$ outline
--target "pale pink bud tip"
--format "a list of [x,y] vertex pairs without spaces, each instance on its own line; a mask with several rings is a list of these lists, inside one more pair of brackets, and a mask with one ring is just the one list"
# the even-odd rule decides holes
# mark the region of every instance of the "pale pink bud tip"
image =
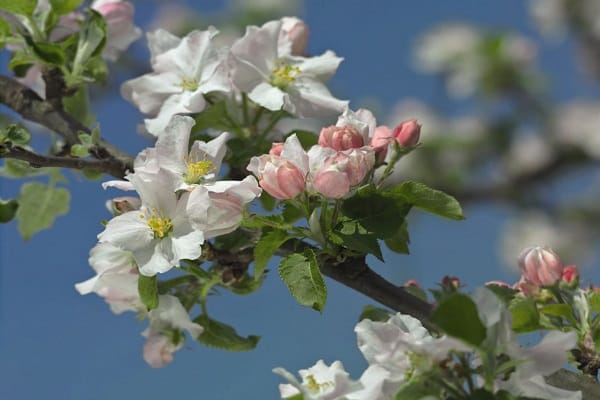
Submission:
[[410,147],[414,146],[419,142],[421,125],[417,123],[417,119],[411,119],[402,122],[394,129],[393,134],[394,139],[403,147]]
[[536,246],[524,250],[519,257],[518,264],[524,280],[537,286],[551,286],[561,279],[563,271],[563,263],[555,252],[547,247]]
[[442,286],[445,287],[449,288],[456,289],[460,288],[461,284],[460,279],[456,277],[452,276],[445,276],[442,281]]
[[291,54],[294,55],[301,56],[305,54],[309,36],[309,28],[305,22],[295,17],[282,17],[282,34],[285,35],[291,44]]
[[269,155],[275,156],[279,157],[280,156],[283,149],[283,147],[284,143],[280,142],[274,142],[269,152]]
[[364,140],[362,136],[354,126],[329,126],[322,129],[320,133],[318,143],[320,146],[332,148],[337,151],[350,150],[348,149],[359,148],[364,145]]

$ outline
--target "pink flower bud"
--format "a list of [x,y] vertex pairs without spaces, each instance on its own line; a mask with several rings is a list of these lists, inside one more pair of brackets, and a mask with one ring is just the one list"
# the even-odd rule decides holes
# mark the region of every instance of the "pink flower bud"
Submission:
[[364,144],[364,139],[358,130],[352,126],[329,126],[322,129],[320,133],[318,143],[320,146],[332,148],[337,151],[341,151],[356,148],[361,148]]
[[421,288],[421,287],[417,281],[413,279],[410,279],[402,286],[407,287],[412,287]]
[[540,290],[539,286],[529,282],[524,279],[522,276],[519,281],[513,285],[513,289],[518,290],[522,296],[527,297],[540,295]]
[[145,361],[151,366],[155,368],[159,368],[165,366],[173,361],[173,353],[180,347],[173,344],[168,337],[165,336],[158,333],[150,332],[148,336],[147,340],[144,346],[143,355]]
[[373,135],[371,139],[370,146],[374,149],[377,154],[377,158],[380,162],[384,161],[387,154],[388,146],[394,139],[392,130],[387,126],[378,126],[375,130]]
[[485,286],[496,286],[505,287],[509,287],[511,286],[507,283],[503,281],[493,280],[494,281],[489,281],[485,283]]
[[350,183],[346,174],[334,167],[332,167],[318,172],[313,179],[312,183],[314,188],[325,197],[334,199],[338,199],[346,195],[350,190]]
[[282,142],[274,142],[269,152],[269,155],[276,156],[281,156],[281,153],[283,149],[284,143]]
[[561,276],[562,281],[569,285],[577,284],[579,278],[579,274],[578,269],[575,265],[569,265],[565,266],[562,272],[562,278]]
[[106,22],[107,26],[111,27],[132,24],[134,13],[134,8],[132,4],[127,2],[106,1],[92,7],[103,16]]
[[418,124],[416,119],[410,119],[400,123],[393,131],[393,137],[401,146],[406,147],[410,147],[414,146],[418,143],[420,136],[420,131],[421,125]]
[[280,199],[292,199],[305,190],[305,179],[303,174],[298,167],[289,161],[277,157],[265,155],[264,157],[270,157],[271,159],[267,161],[259,177],[259,185],[274,197]]
[[539,286],[550,286],[561,280],[563,269],[563,265],[561,259],[549,248],[545,247],[535,246],[524,250],[519,257],[518,261],[519,269],[521,270],[523,279],[532,284]]
[[283,17],[282,20],[281,35],[283,39],[289,41],[291,45],[290,51],[291,55],[304,56],[308,42],[309,34],[309,28],[305,22],[295,17]]
[[441,283],[443,288],[447,288],[453,290],[455,290],[461,287],[461,283],[459,278],[452,276],[447,276],[449,275],[443,277],[442,283]]

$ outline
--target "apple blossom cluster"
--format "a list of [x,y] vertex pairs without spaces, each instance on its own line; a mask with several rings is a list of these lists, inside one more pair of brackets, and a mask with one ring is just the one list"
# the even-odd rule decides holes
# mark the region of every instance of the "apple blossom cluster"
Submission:
[[332,96],[325,84],[334,74],[342,60],[330,51],[316,57],[304,57],[308,31],[304,22],[296,18],[287,17],[280,20],[267,22],[261,27],[251,26],[247,28],[246,34],[227,47],[215,45],[215,37],[219,32],[212,27],[204,31],[192,31],[183,38],[179,38],[162,29],[148,34],[152,72],[124,83],[121,90],[123,96],[151,118],[145,119],[145,130],[156,137],[162,132],[174,114],[200,113],[217,99],[223,99],[234,105],[240,104],[245,96],[254,103],[272,112],[285,112],[298,118],[320,118],[340,114],[349,104]]
[[138,292],[140,275],[152,277],[178,267],[182,260],[194,260],[201,256],[203,241],[234,231],[241,224],[244,207],[262,193],[254,177],[249,176],[240,181],[216,179],[226,150],[227,131],[208,142],[195,141],[188,146],[193,119],[186,116],[174,116],[153,147],[142,151],[136,158],[133,172],[128,174],[125,181],[107,181],[103,186],[136,191],[139,197],[120,197],[110,202],[110,208],[116,215],[107,223],[104,231],[98,235],[99,242],[90,253],[90,264],[98,275],[76,286],[81,295],[94,292],[105,299],[114,312],[133,311],[141,312],[149,318],[151,326],[143,333],[147,340],[144,350],[144,358],[151,366],[162,366],[171,361],[173,352],[183,345],[181,330],[187,330],[194,339],[202,332],[203,327],[191,321],[187,311],[177,297],[165,294],[158,297],[158,306],[148,311]]
[[[523,348],[511,328],[512,322],[511,314],[490,290],[482,288],[473,293],[470,299],[477,307],[477,315],[484,329],[484,338],[477,344],[450,335],[434,336],[416,318],[398,313],[384,321],[362,320],[355,328],[359,347],[369,365],[358,380],[352,380],[339,360],[328,366],[321,359],[312,367],[299,371],[301,381],[281,367],[273,370],[290,382],[279,386],[282,399],[326,400],[342,399],[351,400],[380,400],[404,398],[439,398],[469,399],[478,394],[507,392],[515,396],[542,399],[581,399],[581,393],[559,389],[545,383],[544,377],[559,369],[567,360],[566,352],[574,347],[578,336],[573,332],[550,332],[533,348]],[[438,376],[444,376],[444,381],[439,380]]]
[[367,178],[371,176],[376,163],[386,159],[388,148],[394,143],[406,148],[414,147],[418,142],[420,133],[420,125],[413,119],[402,122],[393,130],[386,126],[376,126],[376,121],[372,113],[364,108],[354,112],[347,108],[338,119],[336,125],[322,128],[316,145],[305,151],[295,135],[289,136],[284,143],[274,143],[269,153],[251,159],[247,169],[258,177],[261,187],[275,198],[285,200],[294,198],[305,191],[310,194],[318,194],[331,199],[339,199],[347,195]]
[[[121,53],[127,50],[130,45],[141,36],[141,29],[133,24],[134,6],[129,0],[94,0],[89,7],[102,16],[106,24],[106,42],[102,50],[102,57],[109,61],[115,62]],[[53,28],[48,34],[48,41],[53,42],[59,42],[71,35],[80,31],[85,15],[79,11],[73,11],[66,14],[61,15]],[[40,97],[45,98],[46,84],[42,76],[42,66],[39,62],[30,67],[25,75],[19,80],[33,89]],[[15,24],[24,28],[35,37],[39,32],[39,28],[35,26],[28,20],[16,15],[11,18]],[[38,0],[35,13],[42,15],[48,12],[52,6],[48,0]],[[13,48],[19,47],[13,44]]]

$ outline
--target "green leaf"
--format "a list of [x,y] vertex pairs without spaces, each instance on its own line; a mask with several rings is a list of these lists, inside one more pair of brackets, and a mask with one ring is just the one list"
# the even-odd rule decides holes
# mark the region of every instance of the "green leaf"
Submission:
[[311,307],[316,310],[322,312],[327,296],[327,291],[325,283],[321,274],[314,254],[312,250],[308,250],[303,254],[293,254],[281,260],[279,267],[279,273],[281,278],[288,288],[293,297],[302,305]]
[[451,219],[457,220],[461,220],[465,218],[463,214],[461,206],[455,198],[440,191],[430,188],[424,184],[417,182],[407,181],[396,187],[386,190],[394,197],[398,196],[408,203],[422,210]]
[[51,3],[52,8],[56,13],[60,15],[69,13],[77,9],[82,2],[82,0],[50,0],[50,5]]
[[588,299],[591,313],[592,312],[600,312],[600,291],[591,291],[588,295]]
[[204,131],[211,128],[222,130],[229,130],[230,126],[223,122],[227,115],[226,102],[224,101],[218,101],[195,116],[195,124],[192,129],[192,134],[191,141],[196,140],[196,136],[195,133]]
[[500,301],[507,307],[511,304],[510,303],[514,298],[519,291],[509,287],[491,283],[486,285],[486,288],[493,292]]
[[372,254],[381,261],[383,261],[383,256],[376,235],[367,231],[358,221],[346,220],[338,223],[332,232],[330,232],[330,239],[335,243],[353,251],[359,252],[363,254]]
[[314,132],[299,130],[295,130],[288,134],[286,138],[293,134],[297,134],[296,135],[301,144],[304,149],[310,149],[312,146],[317,144],[319,136]]
[[140,274],[138,282],[138,292],[140,296],[142,302],[147,308],[149,310],[155,309],[159,303],[159,297],[157,275],[150,277]]
[[88,125],[89,103],[88,95],[87,94],[87,90],[85,86],[81,86],[75,93],[69,96],[62,98],[62,103],[65,110],[66,111],[80,122]]
[[11,36],[10,27],[9,23],[3,18],[0,17],[0,50],[6,43],[7,38]]
[[0,8],[11,13],[16,14],[28,16],[32,16],[33,13],[37,5],[37,0],[0,0]]
[[251,294],[255,292],[263,286],[264,279],[260,278],[253,278],[246,274],[242,279],[238,280],[233,283],[222,286],[234,293],[240,295],[246,295]]
[[7,200],[2,200],[0,197],[0,223],[6,223],[10,221],[15,217],[17,209],[18,209],[19,205],[17,201],[13,199]]
[[7,139],[14,144],[23,145],[28,144],[31,139],[31,135],[29,131],[25,128],[19,125],[11,124],[6,129],[5,134]]
[[0,170],[0,176],[8,178],[24,178],[22,177],[41,175],[47,174],[50,169],[48,168],[34,168],[30,166],[28,162],[22,160],[10,159],[4,159],[4,166]]
[[272,230],[270,231],[265,231],[254,248],[254,271],[255,279],[261,279],[265,269],[270,259],[281,246],[283,243],[292,238],[284,230]]
[[390,237],[385,239],[384,241],[387,247],[391,250],[397,253],[402,254],[409,254],[409,248],[408,246],[410,242],[409,234],[407,229],[407,225],[406,221],[404,221],[397,233]]
[[75,157],[86,157],[89,155],[88,146],[81,144],[74,144],[71,148],[71,155]]
[[70,76],[66,76],[67,85],[71,87],[79,84],[83,80],[82,73],[86,70],[88,62],[96,56],[101,54],[103,48],[106,42],[106,23],[103,17],[96,11],[89,9],[86,12],[86,18],[81,27],[76,51]]
[[559,303],[555,304],[547,304],[541,307],[539,312],[546,315],[565,318],[565,319],[575,326],[577,326],[577,322],[574,315],[573,316],[573,311],[571,307],[567,304],[563,303]]
[[205,328],[204,329],[203,333],[198,336],[197,341],[207,346],[232,351],[246,351],[254,349],[260,340],[260,337],[252,335],[245,337],[238,335],[234,328],[228,325],[210,318],[206,315],[202,315],[193,320]]
[[351,219],[357,221],[370,232],[375,234],[378,238],[383,239],[394,236],[400,230],[405,218],[410,209],[410,205],[405,202],[401,198],[390,196],[386,193],[376,189],[374,185],[367,185],[358,190],[356,194],[343,202],[342,207],[343,214]]
[[515,332],[522,333],[533,331],[540,328],[539,319],[539,313],[534,299],[529,297],[515,297],[509,306],[509,310],[513,317],[513,322],[512,327]]
[[[290,224],[292,224],[301,218],[302,218],[303,214],[301,210],[292,204],[293,203],[286,202],[283,206],[283,210],[281,214],[283,217],[284,221]],[[261,198],[264,194],[264,191],[261,196]]]
[[366,319],[383,322],[387,321],[392,316],[391,312],[385,309],[369,305],[364,306],[363,310],[359,318],[359,321]]
[[58,216],[66,214],[69,210],[70,194],[68,190],[64,188],[56,188],[52,185],[48,185],[38,182],[30,182],[23,185],[18,198],[19,206],[16,216],[18,221],[18,229],[24,239],[27,240],[35,233],[39,231],[50,227]]
[[64,51],[60,45],[58,44],[46,42],[40,42],[34,41],[31,37],[25,36],[25,41],[28,45],[37,59],[43,63],[53,65],[59,67],[63,67],[66,61],[66,56]]
[[432,316],[432,322],[448,335],[455,337],[475,346],[479,346],[486,337],[486,329],[479,318],[476,305],[470,297],[459,293],[454,293],[444,298],[434,310]]

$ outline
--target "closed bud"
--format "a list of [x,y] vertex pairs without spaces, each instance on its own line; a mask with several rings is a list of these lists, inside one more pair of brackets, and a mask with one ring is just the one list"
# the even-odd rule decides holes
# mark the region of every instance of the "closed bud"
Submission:
[[348,149],[359,148],[364,145],[364,139],[360,132],[354,126],[329,126],[322,129],[319,136],[318,143],[320,146],[332,148],[337,151],[350,150]]
[[387,150],[389,145],[394,139],[393,133],[391,129],[387,126],[377,126],[371,139],[370,146],[374,149],[377,154],[377,158],[379,161],[383,161],[387,154]]
[[410,147],[414,146],[419,142],[421,125],[418,124],[416,119],[410,119],[400,123],[393,131],[393,136],[396,141],[400,146],[405,147]]
[[574,265],[569,265],[564,267],[562,274],[561,280],[565,283],[570,286],[578,286],[579,276],[578,268]]
[[276,142],[272,143],[272,146],[269,151],[269,155],[276,156],[280,156],[283,149],[283,147],[284,143],[280,142]]
[[526,281],[537,286],[551,286],[561,279],[563,271],[563,266],[562,262],[556,253],[548,247],[535,246],[524,250],[519,257],[518,261],[519,269],[521,270],[522,276]]
[[262,188],[275,198],[280,199],[292,199],[305,190],[305,179],[303,174],[292,162],[276,157],[272,157],[265,167],[260,176],[259,183]]

